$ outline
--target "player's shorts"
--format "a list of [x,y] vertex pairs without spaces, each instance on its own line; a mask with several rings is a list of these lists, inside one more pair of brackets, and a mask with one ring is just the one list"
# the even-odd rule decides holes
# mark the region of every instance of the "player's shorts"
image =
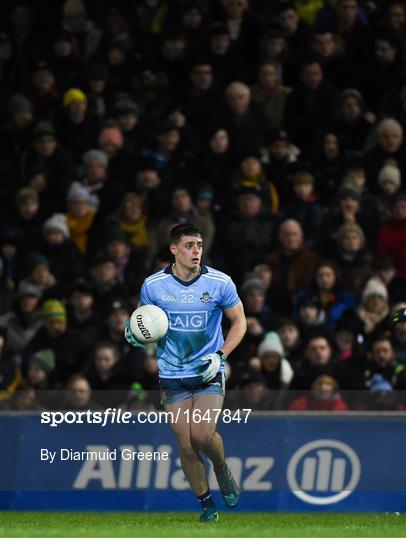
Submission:
[[194,397],[207,394],[215,394],[223,396],[225,395],[225,380],[224,373],[219,372],[213,380],[208,383],[202,383],[202,376],[182,378],[160,378],[159,381],[161,393],[161,401],[162,405],[169,405],[186,399],[190,397]]

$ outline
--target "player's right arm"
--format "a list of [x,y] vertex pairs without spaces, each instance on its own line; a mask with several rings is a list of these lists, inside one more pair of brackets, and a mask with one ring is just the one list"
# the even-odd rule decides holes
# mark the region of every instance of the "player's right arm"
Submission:
[[127,321],[126,319],[125,324],[124,336],[128,343],[135,347],[139,347],[144,348],[146,345],[138,341],[132,332],[130,327],[130,323],[128,319]]
[[[140,347],[144,348],[146,345],[138,341],[132,332],[130,326],[129,320],[125,320],[125,327],[124,336],[128,343],[135,347]],[[146,283],[144,282],[141,289],[140,298],[137,308],[143,305],[154,303],[150,299]]]

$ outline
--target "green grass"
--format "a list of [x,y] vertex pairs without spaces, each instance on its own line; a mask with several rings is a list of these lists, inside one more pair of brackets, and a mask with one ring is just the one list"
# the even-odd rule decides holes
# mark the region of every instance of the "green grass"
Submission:
[[298,514],[276,513],[221,513],[219,522],[214,524],[198,524],[198,513],[148,513],[42,512],[0,512],[0,537],[117,537],[254,537],[404,537],[406,530],[406,515],[362,514]]

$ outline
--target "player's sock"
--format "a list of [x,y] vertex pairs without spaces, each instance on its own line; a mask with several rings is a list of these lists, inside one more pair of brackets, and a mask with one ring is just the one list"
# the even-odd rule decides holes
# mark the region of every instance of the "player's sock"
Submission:
[[203,509],[207,508],[208,507],[216,508],[216,506],[212,497],[210,490],[209,489],[206,493],[201,496],[198,496],[198,499]]
[[239,500],[240,494],[240,490],[225,460],[221,467],[215,470],[216,477],[225,503],[228,507],[232,508],[236,506]]
[[217,509],[209,489],[204,495],[197,497],[202,507],[203,511],[200,517],[200,522],[214,522],[218,521],[218,514]]

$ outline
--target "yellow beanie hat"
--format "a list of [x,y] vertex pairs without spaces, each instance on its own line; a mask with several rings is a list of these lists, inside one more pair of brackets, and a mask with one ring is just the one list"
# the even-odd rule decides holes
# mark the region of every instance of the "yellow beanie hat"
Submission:
[[78,101],[86,103],[87,101],[87,97],[83,91],[77,88],[72,88],[65,92],[65,93],[63,97],[63,103],[65,107],[69,107],[68,106],[75,101]]
[[63,303],[56,299],[49,299],[43,304],[42,309],[42,316],[45,321],[48,320],[61,319],[65,320],[67,318],[66,309]]

